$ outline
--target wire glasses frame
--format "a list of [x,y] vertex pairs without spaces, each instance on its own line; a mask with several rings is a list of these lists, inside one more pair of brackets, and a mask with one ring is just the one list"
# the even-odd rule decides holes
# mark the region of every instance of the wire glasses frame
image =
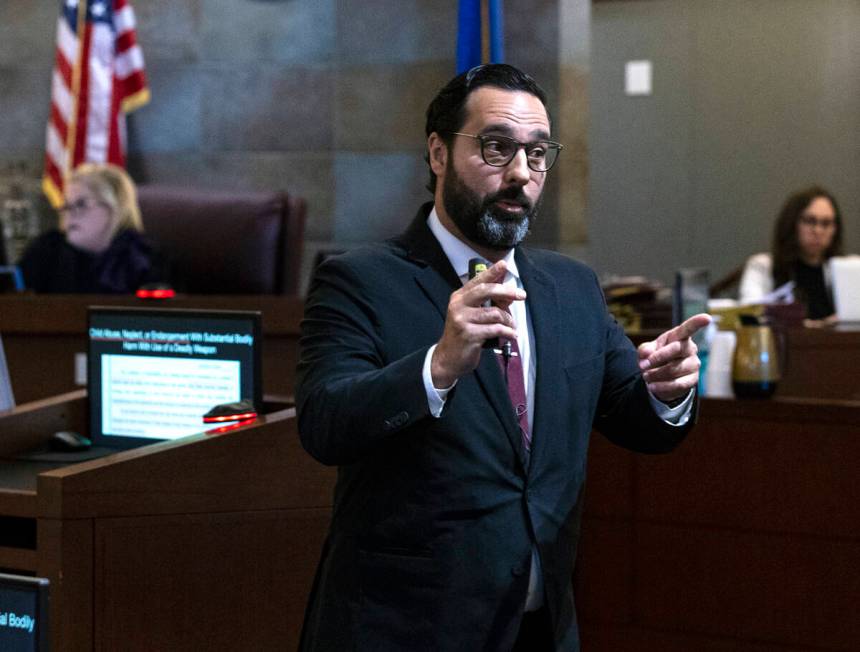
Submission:
[[87,211],[93,208],[100,207],[108,208],[108,204],[97,200],[80,199],[74,202],[63,204],[56,209],[59,214],[75,214]]
[[554,165],[563,146],[562,144],[548,140],[541,140],[524,143],[503,135],[491,134],[477,135],[458,132],[448,132],[452,135],[469,137],[479,141],[482,157],[485,163],[494,167],[506,167],[513,159],[521,147],[525,151],[527,164],[530,169],[537,172],[546,172]]
[[809,228],[814,228],[819,227],[825,230],[835,229],[836,225],[836,219],[824,218],[819,218],[813,215],[804,214],[800,217],[799,222],[800,224]]

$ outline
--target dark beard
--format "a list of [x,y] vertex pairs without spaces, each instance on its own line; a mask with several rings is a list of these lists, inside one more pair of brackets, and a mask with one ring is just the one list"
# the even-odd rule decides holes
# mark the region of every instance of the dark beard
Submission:
[[[539,209],[541,197],[533,205],[525,195],[521,187],[512,187],[487,196],[483,200],[464,183],[453,166],[449,166],[444,177],[443,194],[443,203],[447,213],[463,235],[472,243],[497,251],[506,251],[518,245],[527,235]],[[521,205],[525,211],[516,217],[494,205],[501,200],[513,201]]]

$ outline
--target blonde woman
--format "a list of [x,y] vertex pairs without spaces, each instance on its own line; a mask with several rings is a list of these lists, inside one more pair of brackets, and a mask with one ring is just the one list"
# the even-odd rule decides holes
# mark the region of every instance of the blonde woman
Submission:
[[134,183],[123,169],[110,164],[84,164],[73,171],[66,183],[65,204],[58,209],[60,216],[60,229],[48,231],[32,242],[19,262],[26,288],[43,293],[106,293],[111,294],[134,293],[141,285],[167,281],[163,258],[144,236]]

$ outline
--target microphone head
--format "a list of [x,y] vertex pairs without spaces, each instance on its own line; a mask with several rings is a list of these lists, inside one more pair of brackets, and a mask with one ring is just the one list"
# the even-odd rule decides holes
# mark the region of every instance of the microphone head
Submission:
[[485,271],[489,268],[489,264],[486,260],[479,258],[473,258],[469,260],[469,279],[472,279],[480,273]]
[[[469,279],[471,280],[480,273],[486,271],[490,266],[489,262],[481,258],[473,258],[469,260]],[[498,338],[491,338],[484,341],[483,348],[490,349],[498,348]],[[484,307],[490,307],[492,304],[489,298],[483,303]]]

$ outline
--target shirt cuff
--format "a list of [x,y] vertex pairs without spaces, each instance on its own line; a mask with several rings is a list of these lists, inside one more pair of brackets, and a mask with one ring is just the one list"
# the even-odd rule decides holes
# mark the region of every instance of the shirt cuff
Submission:
[[691,389],[685,399],[678,405],[674,407],[670,407],[658,399],[649,391],[648,396],[652,406],[658,417],[665,421],[667,424],[675,426],[684,426],[688,421],[692,412],[693,401],[695,394],[695,390]]
[[435,343],[427,352],[422,370],[423,382],[428,402],[429,410],[433,417],[439,418],[443,410],[448,393],[453,389],[457,381],[447,388],[442,389],[438,389],[433,386],[431,370],[431,359],[436,347]]

